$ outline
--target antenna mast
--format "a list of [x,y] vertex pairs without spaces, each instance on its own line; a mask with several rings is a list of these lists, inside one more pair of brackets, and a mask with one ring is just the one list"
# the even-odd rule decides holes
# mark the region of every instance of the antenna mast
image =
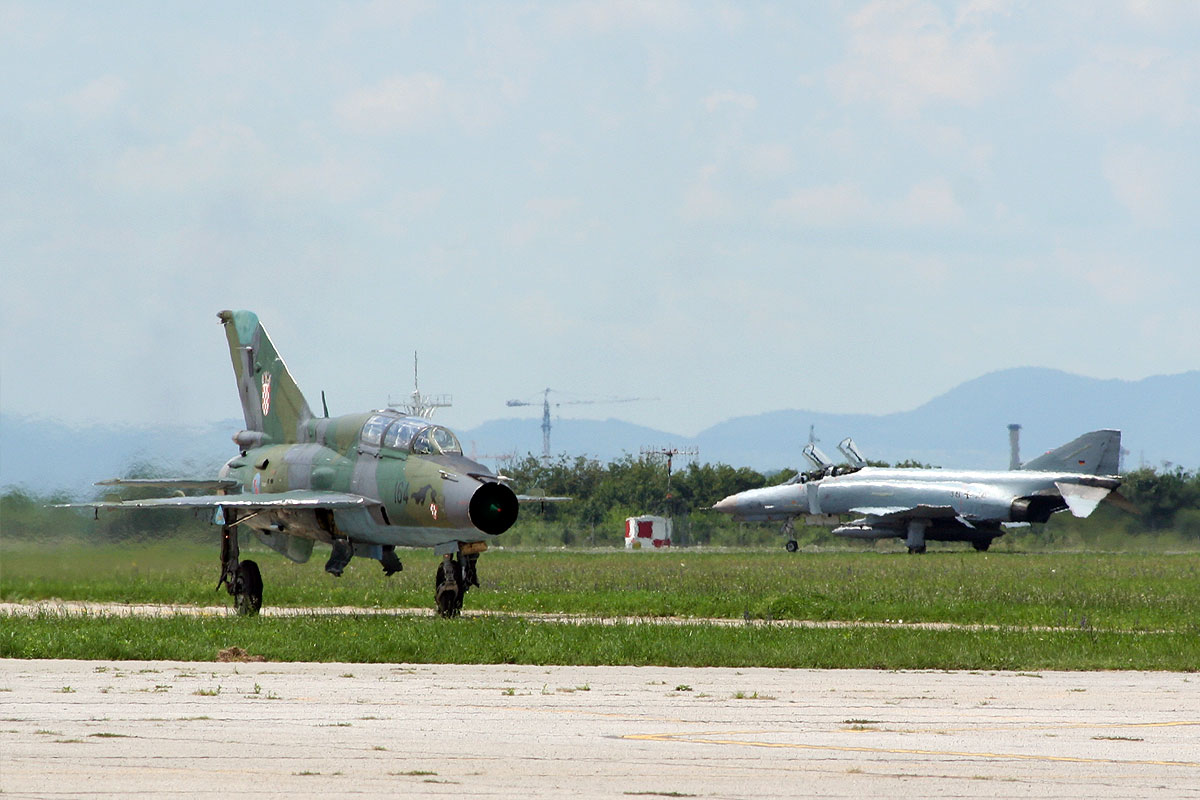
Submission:
[[665,456],[667,465],[667,475],[666,498],[668,502],[672,499],[671,488],[672,465],[673,457],[679,455],[690,457],[694,457],[698,455],[698,447],[679,448],[672,445],[658,448],[650,447],[642,447],[640,452],[644,455],[650,455]]
[[427,419],[431,419],[437,408],[451,407],[452,403],[451,395],[446,394],[436,395],[422,395],[419,390],[418,369],[418,353],[414,350],[414,389],[408,401],[401,404],[394,403],[389,396],[388,408],[396,408],[411,416]]

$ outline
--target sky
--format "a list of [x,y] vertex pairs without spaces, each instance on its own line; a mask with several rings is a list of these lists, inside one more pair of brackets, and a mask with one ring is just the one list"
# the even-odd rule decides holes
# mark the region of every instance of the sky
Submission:
[[687,436],[730,417],[782,409],[881,414],[911,409],[965,381],[999,369],[1030,365],[1127,380],[1200,368],[1200,2],[681,2],[646,0],[531,2],[38,3],[0,2],[0,133],[0,411],[70,421],[183,425],[240,417],[227,348],[215,314],[226,307],[255,310],[314,408],[325,390],[333,415],[377,408],[412,391],[412,353],[419,350],[421,390],[454,395],[437,419],[461,428],[499,417],[538,416],[545,387],[562,417],[618,418]]

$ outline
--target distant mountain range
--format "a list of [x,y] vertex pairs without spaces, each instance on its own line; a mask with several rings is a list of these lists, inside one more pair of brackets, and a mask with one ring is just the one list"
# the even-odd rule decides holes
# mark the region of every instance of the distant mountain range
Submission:
[[[991,373],[965,383],[910,411],[883,415],[843,414],[798,410],[784,410],[726,420],[688,438],[619,421],[553,420],[552,443],[553,452],[587,453],[605,460],[649,446],[697,447],[701,462],[720,462],[763,470],[800,466],[802,449],[813,425],[819,447],[836,460],[841,460],[835,445],[846,436],[852,437],[866,457],[893,462],[909,459],[946,467],[1004,469],[1009,463],[1008,423],[1021,424],[1021,457],[1025,461],[1094,428],[1122,429],[1127,469],[1144,464],[1161,468],[1164,460],[1190,468],[1200,465],[1200,370],[1130,381],[1093,379],[1046,368],[1016,368]],[[482,454],[541,452],[540,419],[496,420],[460,433],[468,450],[472,441]]]
[[[798,410],[785,410],[729,419],[690,438],[613,419],[603,421],[554,418],[551,441],[554,453],[591,456],[606,461],[649,447],[697,447],[699,460],[772,471],[801,465],[800,451],[812,425],[822,450],[839,461],[836,442],[851,435],[866,457],[892,462],[909,459],[947,467],[1004,469],[1009,462],[1008,423],[1022,424],[1021,455],[1025,461],[1086,431],[1101,428],[1122,429],[1126,469],[1144,464],[1161,468],[1165,461],[1191,469],[1200,467],[1200,370],[1133,381],[1092,379],[1045,368],[1017,368],[991,373],[963,384],[913,410],[885,415],[843,414]],[[230,436],[243,426],[241,420],[222,420],[189,428],[67,427],[64,423],[0,413],[0,487],[19,485],[41,494],[53,491],[90,492],[93,481],[123,474],[133,463],[145,462],[178,476],[209,476],[234,453]],[[519,457],[541,451],[540,418],[495,420],[457,432],[467,453],[493,464],[506,453]]]

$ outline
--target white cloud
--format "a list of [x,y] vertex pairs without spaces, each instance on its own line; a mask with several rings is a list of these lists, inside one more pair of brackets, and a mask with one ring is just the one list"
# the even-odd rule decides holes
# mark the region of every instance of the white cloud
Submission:
[[712,113],[723,106],[728,105],[748,111],[752,111],[757,108],[758,102],[754,95],[726,90],[712,93],[703,100],[707,112]]
[[338,9],[330,29],[331,35],[338,41],[351,40],[362,33],[383,30],[406,32],[417,18],[426,13],[432,8],[432,4],[423,0],[406,0],[402,3],[391,0],[369,0],[369,2],[353,5],[342,4]]
[[868,196],[860,185],[850,182],[800,188],[771,207],[771,217],[782,223],[810,227],[826,228],[867,226],[897,228],[947,227],[961,223],[965,215],[949,182],[945,178],[937,177],[913,184],[902,198],[889,201],[877,201]]
[[676,29],[688,26],[694,18],[694,11],[676,0],[580,0],[551,7],[551,29],[561,33],[581,31],[593,34],[604,34],[620,29]]
[[196,127],[183,141],[173,144],[161,144],[143,148],[129,148],[117,159],[108,176],[113,182],[135,189],[149,189],[182,193],[233,180],[239,183],[249,182],[252,176],[261,175],[268,160],[266,148],[253,130],[244,124],[233,122],[217,122]]
[[1108,153],[1104,158],[1103,173],[1108,182],[1115,198],[1129,213],[1135,223],[1142,227],[1153,228],[1167,227],[1171,221],[1170,167],[1166,158],[1141,146],[1133,146]]
[[374,86],[353,91],[336,105],[336,113],[346,126],[363,133],[378,134],[412,130],[430,126],[446,113],[448,103],[446,85],[441,77],[427,73],[392,76]]
[[764,144],[750,149],[745,155],[744,164],[747,171],[753,176],[763,178],[775,178],[791,172],[796,167],[796,160],[791,147],[785,144]]
[[127,89],[126,81],[117,76],[109,74],[93,80],[78,90],[67,95],[63,102],[78,115],[87,118],[97,118],[110,115],[117,108]]
[[1092,250],[1073,250],[1059,249],[1054,253],[1052,267],[1076,284],[1088,287],[1098,299],[1115,306],[1126,306],[1136,304],[1151,296],[1162,297],[1167,294],[1164,279],[1142,259],[1125,256],[1120,253]]
[[1181,55],[1162,48],[1137,48],[1118,46],[1099,46],[1093,49],[1089,57],[1056,86],[1056,91],[1077,113],[1105,126],[1137,122],[1149,118],[1174,126],[1196,120],[1200,105],[1196,91],[1200,61],[1194,54]]
[[957,201],[952,187],[945,178],[939,177],[918,183],[911,187],[906,196],[892,207],[891,215],[898,225],[911,227],[947,226],[963,221],[964,213]]
[[842,183],[798,189],[786,198],[776,202],[771,209],[771,216],[780,221],[809,227],[835,227],[846,226],[870,220],[875,214],[871,201],[857,184]]
[[685,192],[681,215],[685,221],[693,222],[716,221],[726,219],[732,214],[734,206],[727,196],[713,186],[713,180],[719,171],[715,165],[707,165],[701,169],[701,175]]
[[1177,29],[1180,25],[1193,24],[1200,21],[1200,5],[1189,2],[1172,2],[1160,0],[1127,0],[1125,6],[1128,13],[1134,20],[1142,24],[1165,30]]
[[974,107],[994,91],[1004,75],[1004,59],[990,32],[976,27],[992,13],[986,7],[975,4],[951,24],[938,7],[928,3],[911,0],[907,2],[873,2],[849,18],[849,54],[845,60],[828,71],[828,79],[835,93],[844,101],[878,102],[899,116],[913,116],[924,106],[940,100]]
[[541,197],[532,199],[526,202],[522,219],[508,229],[506,239],[509,244],[520,247],[527,246],[544,235],[547,230],[558,227],[558,223],[568,214],[579,206],[577,198],[561,197]]

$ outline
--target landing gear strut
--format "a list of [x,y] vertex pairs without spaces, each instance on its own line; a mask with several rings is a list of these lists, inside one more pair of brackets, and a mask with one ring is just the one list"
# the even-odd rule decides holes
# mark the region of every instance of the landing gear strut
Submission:
[[234,606],[238,614],[244,616],[253,616],[258,614],[262,606],[263,592],[263,583],[260,570],[256,562],[248,559],[239,561],[239,550],[236,521],[231,512],[227,512],[227,523],[222,526],[222,548],[221,553],[222,571],[217,588],[224,585],[229,594],[234,597]]
[[790,553],[794,553],[798,551],[798,543],[795,538],[794,529],[794,518],[788,518],[784,523],[781,529],[781,533],[788,537],[785,546],[786,551]]
[[479,586],[476,564],[480,552],[487,548],[482,543],[471,543],[459,546],[457,555],[453,552],[442,553],[442,560],[438,567],[435,580],[435,601],[439,615],[445,618],[458,617],[461,611],[465,594],[471,586]]
[[442,562],[438,567],[435,582],[435,600],[438,612],[443,618],[450,618],[458,616],[461,611],[463,600],[466,590],[466,586],[462,579],[459,561],[451,554],[445,554],[442,558]]
[[926,548],[925,531],[929,524],[928,520],[917,519],[913,519],[908,521],[906,544],[910,554],[922,554],[926,552]]

